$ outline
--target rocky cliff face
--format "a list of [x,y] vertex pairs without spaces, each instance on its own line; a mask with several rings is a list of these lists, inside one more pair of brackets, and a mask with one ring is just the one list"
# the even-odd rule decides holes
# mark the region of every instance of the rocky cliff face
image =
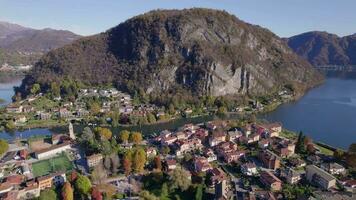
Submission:
[[356,65],[356,34],[348,36],[343,37],[339,37],[336,35],[325,32],[310,32],[297,35],[287,39],[288,45],[299,55],[305,58],[311,63],[316,66],[323,65]]
[[263,95],[287,84],[296,83],[304,89],[311,87],[318,83],[323,78],[312,68],[309,63],[300,58],[279,38],[271,32],[258,26],[248,24],[225,12],[221,11],[205,9],[191,9],[187,10],[168,10],[154,11],[132,18],[102,34],[82,39],[72,44],[50,52],[39,61],[33,70],[26,78],[22,88],[26,88],[35,82],[41,83],[44,87],[53,81],[58,82],[65,78],[76,80],[88,84],[114,83],[119,87],[132,91],[140,89],[149,94],[161,94],[167,92],[186,91],[193,95],[206,95],[219,96],[232,94],[251,95]]

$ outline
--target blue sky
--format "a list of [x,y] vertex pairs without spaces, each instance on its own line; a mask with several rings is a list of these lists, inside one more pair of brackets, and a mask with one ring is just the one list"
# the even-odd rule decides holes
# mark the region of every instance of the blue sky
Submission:
[[196,7],[214,8],[225,10],[235,15],[241,19],[252,24],[256,24],[269,29],[281,37],[285,37],[313,30],[327,31],[342,36],[356,33],[356,0],[247,0],[0,0],[0,21],[6,21],[20,24],[26,26],[40,29],[48,27],[59,29],[66,29],[82,35],[88,35],[102,32],[122,22],[131,17],[148,11],[154,9],[170,9],[174,8],[178,9]]

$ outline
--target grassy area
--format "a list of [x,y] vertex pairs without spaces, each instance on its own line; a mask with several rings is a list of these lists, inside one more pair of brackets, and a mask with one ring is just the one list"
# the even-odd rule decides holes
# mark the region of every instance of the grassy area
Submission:
[[294,132],[283,129],[281,133],[280,132],[280,136],[284,137],[288,139],[296,139],[297,138],[297,134]]
[[40,97],[33,102],[32,101],[32,106],[37,110],[44,110],[49,109],[55,107],[56,107],[60,104],[59,103],[51,100],[43,96],[44,97]]
[[319,145],[315,144],[318,149],[319,149],[322,154],[328,155],[332,155],[335,153],[331,150],[326,148]]
[[61,154],[60,156],[46,160],[43,160],[32,164],[33,173],[34,177],[42,176],[53,172],[62,171],[68,171],[73,169],[73,165],[72,164],[69,160],[67,156],[65,154]]

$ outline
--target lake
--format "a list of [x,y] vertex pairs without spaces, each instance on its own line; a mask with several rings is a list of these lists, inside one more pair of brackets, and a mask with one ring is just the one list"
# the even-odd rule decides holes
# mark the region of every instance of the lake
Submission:
[[340,148],[347,149],[351,143],[356,142],[356,79],[348,79],[328,78],[324,84],[311,90],[302,98],[295,102],[284,104],[279,107],[273,112],[263,115],[262,117],[270,121],[280,121],[286,129],[297,131],[302,131],[313,139]]
[[[284,127],[290,130],[297,131],[302,131],[314,140],[323,142],[339,148],[347,149],[350,144],[356,141],[356,79],[346,79],[328,78],[324,84],[311,90],[302,98],[295,102],[289,103],[282,105],[272,112],[259,116],[262,118],[272,121],[278,121],[282,122]],[[165,129],[175,129],[186,123],[200,123],[214,119],[214,116],[203,116],[195,118],[184,118],[169,122],[160,124],[131,127],[127,129],[139,131],[146,133],[158,132]],[[25,138],[35,135],[47,135],[51,132],[46,129],[33,129],[25,131],[7,134],[7,133],[0,134],[0,138],[10,139],[9,140],[20,137]],[[20,79],[13,79],[6,82],[0,82],[0,98],[10,101],[13,94],[12,87],[20,84]],[[115,130],[115,133],[126,127],[120,127]],[[229,118],[238,118],[239,116],[234,115]]]
[[15,86],[19,86],[21,83],[23,77],[19,76],[1,75],[0,76],[0,98],[5,100],[5,102],[4,103],[0,103],[0,106],[3,106],[11,102],[11,99],[14,94],[14,90],[13,90]]

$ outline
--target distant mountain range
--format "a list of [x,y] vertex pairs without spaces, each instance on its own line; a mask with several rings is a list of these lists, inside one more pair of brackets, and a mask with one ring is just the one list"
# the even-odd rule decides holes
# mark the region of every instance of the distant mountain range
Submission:
[[82,37],[69,31],[61,30],[56,30],[48,28],[40,30],[24,27],[19,25],[6,22],[0,22],[0,66],[5,63],[12,65],[17,65],[21,64],[25,65],[32,64],[41,56],[45,53],[51,50],[68,44]]
[[334,34],[323,32],[313,31],[315,32],[309,32],[294,36],[286,39],[289,46],[299,55],[308,60],[311,64],[315,66],[326,65],[356,65],[356,34],[351,35],[343,37],[340,37]]

